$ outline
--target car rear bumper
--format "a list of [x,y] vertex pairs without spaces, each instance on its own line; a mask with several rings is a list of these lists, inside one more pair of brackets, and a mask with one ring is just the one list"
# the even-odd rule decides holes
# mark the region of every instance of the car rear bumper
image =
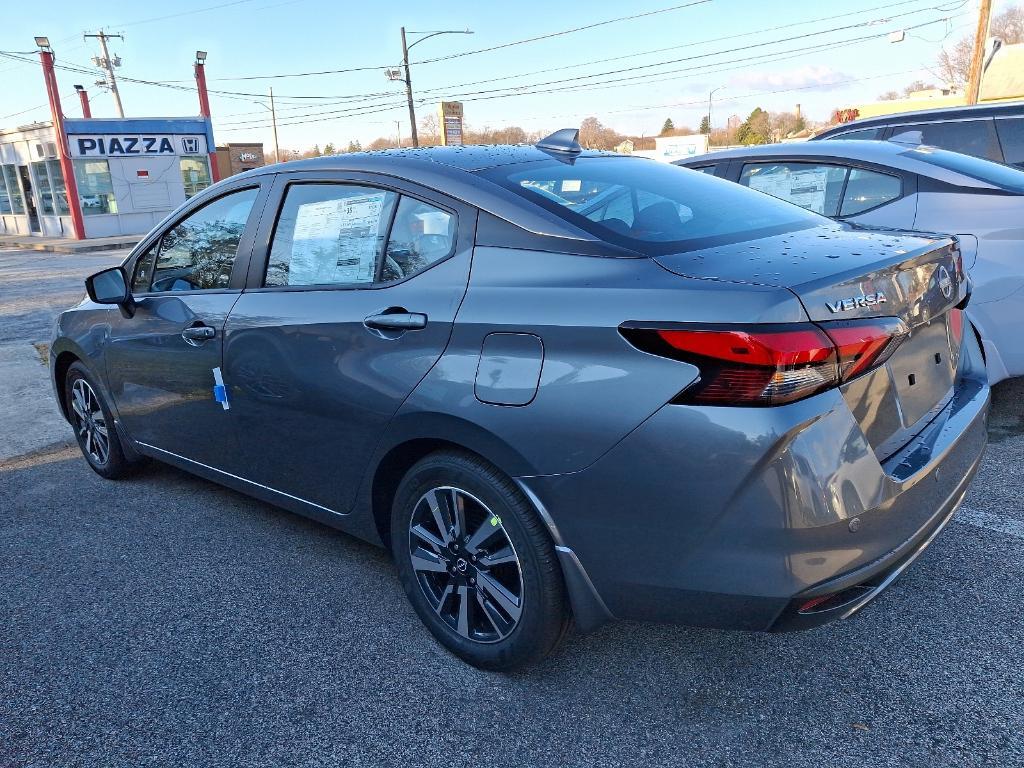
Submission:
[[960,505],[986,447],[989,389],[983,374],[961,381],[952,400],[906,448],[879,463],[839,392],[831,392],[785,407],[762,409],[665,406],[592,466],[576,473],[518,479],[536,503],[542,505],[561,547],[571,551],[596,599],[614,617],[746,630],[800,629],[852,614],[884,589],[933,539]]

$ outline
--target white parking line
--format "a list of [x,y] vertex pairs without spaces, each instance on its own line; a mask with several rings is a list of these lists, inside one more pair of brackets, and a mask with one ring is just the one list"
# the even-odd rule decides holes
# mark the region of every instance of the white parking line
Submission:
[[982,511],[963,506],[954,517],[954,521],[967,524],[1024,539],[1024,521],[992,513]]

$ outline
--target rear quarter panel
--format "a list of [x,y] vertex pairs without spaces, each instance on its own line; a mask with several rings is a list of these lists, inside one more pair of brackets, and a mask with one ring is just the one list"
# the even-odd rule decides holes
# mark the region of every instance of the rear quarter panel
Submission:
[[[621,337],[617,327],[625,321],[718,322],[793,322],[807,319],[797,299],[786,290],[679,277],[644,258],[605,258],[480,246],[475,251],[469,287],[446,352],[405,403],[390,427],[385,447],[416,437],[444,437],[483,454],[512,476],[574,472],[587,467],[692,382],[698,373],[695,367],[638,351]],[[524,405],[500,405],[480,401],[476,385],[485,337],[496,332],[531,334],[542,340],[543,358],[535,397]],[[502,371],[488,359],[487,376],[501,380]]]

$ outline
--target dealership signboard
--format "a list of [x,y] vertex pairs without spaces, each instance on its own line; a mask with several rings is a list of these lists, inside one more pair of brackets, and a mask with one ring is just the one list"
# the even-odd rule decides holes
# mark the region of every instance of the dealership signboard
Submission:
[[441,138],[442,144],[446,146],[451,145],[459,146],[463,144],[463,106],[461,102],[441,102],[439,106]]
[[69,144],[72,157],[102,157],[164,155],[190,155],[207,154],[206,136],[202,135],[140,134],[98,134],[94,135],[69,135]]

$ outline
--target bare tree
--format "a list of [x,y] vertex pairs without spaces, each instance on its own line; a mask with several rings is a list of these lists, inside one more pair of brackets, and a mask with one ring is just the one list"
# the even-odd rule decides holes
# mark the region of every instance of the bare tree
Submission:
[[909,98],[913,92],[928,90],[937,88],[940,86],[920,80],[916,80],[903,88],[902,92],[891,90],[879,95],[879,100],[895,100],[903,98]]
[[433,113],[429,113],[419,121],[418,132],[418,138],[421,146],[439,145],[441,141],[440,129],[437,115]]
[[627,138],[610,127],[605,126],[595,117],[588,117],[580,124],[579,141],[585,148],[594,149],[610,150]]
[[[958,41],[948,50],[944,48],[938,56],[938,75],[946,82],[956,86],[965,86],[969,76],[973,43],[972,36],[965,36]],[[1016,44],[1024,42],[1024,9],[1020,6],[1011,6],[991,19],[989,37],[998,38],[1005,44]]]

